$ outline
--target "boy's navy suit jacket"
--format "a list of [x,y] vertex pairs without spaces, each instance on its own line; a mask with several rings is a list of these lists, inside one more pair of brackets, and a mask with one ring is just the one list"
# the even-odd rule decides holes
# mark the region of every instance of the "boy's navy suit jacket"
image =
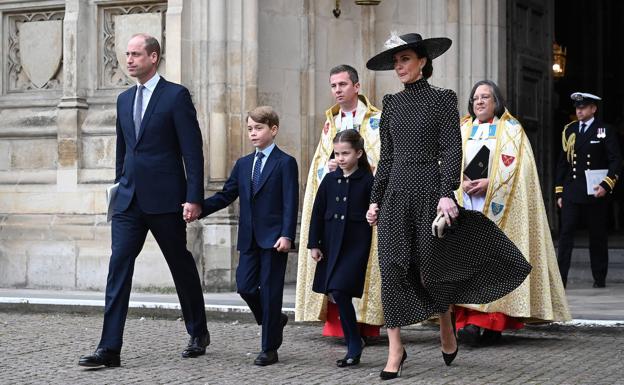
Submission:
[[231,174],[221,191],[204,200],[203,206],[202,217],[210,214],[226,207],[239,198],[240,206],[237,250],[244,252],[253,247],[252,239],[261,249],[271,249],[279,237],[286,237],[294,242],[295,238],[298,209],[298,167],[295,159],[275,146],[267,159],[261,174],[258,191],[252,196],[252,169],[255,156],[255,152],[238,159],[232,170]]

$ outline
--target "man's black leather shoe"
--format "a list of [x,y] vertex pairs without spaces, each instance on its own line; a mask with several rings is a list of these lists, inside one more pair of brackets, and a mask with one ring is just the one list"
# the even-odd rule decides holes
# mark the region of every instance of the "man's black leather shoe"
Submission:
[[603,281],[594,281],[593,286],[593,288],[605,288],[606,286],[605,282]]
[[278,362],[278,356],[277,351],[273,350],[272,350],[265,352],[261,352],[254,361],[254,364],[260,366],[265,366],[273,364]]
[[182,358],[192,358],[200,356],[205,354],[206,348],[210,343],[210,336],[208,332],[204,336],[198,337],[191,337],[188,344],[186,348],[182,353]]
[[81,366],[93,368],[102,367],[120,367],[120,357],[119,353],[112,352],[104,348],[97,348],[93,354],[81,357],[79,360],[79,365]]

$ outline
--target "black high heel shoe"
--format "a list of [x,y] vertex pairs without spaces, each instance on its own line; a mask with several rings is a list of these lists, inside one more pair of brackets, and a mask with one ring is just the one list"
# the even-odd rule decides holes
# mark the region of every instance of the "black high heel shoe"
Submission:
[[350,357],[346,356],[342,359],[337,360],[336,363],[338,367],[345,367],[358,365],[360,362],[361,354],[358,354],[358,355],[354,357]]
[[442,350],[442,354],[445,364],[449,367],[453,361],[456,357],[458,352],[458,343],[456,333],[455,316],[454,312],[451,312],[451,320],[453,329],[453,333],[456,343],[456,350],[452,353],[446,353]]
[[380,374],[381,381],[382,380],[389,380],[394,379],[401,376],[402,369],[404,362],[407,358],[407,354],[405,349],[403,349],[403,355],[397,372],[384,371],[382,370]]

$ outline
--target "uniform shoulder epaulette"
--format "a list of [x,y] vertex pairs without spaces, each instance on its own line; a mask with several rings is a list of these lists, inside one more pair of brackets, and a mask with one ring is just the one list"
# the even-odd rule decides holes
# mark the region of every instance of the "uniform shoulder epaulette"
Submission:
[[574,120],[564,126],[562,133],[562,146],[563,150],[567,155],[568,162],[572,163],[574,155],[574,149],[576,134],[572,133],[568,136],[566,136],[567,128],[578,120]]

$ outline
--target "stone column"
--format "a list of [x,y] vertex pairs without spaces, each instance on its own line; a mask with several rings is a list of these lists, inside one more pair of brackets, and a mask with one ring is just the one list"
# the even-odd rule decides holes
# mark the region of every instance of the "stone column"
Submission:
[[[244,128],[246,112],[257,105],[258,47],[258,4],[256,0],[211,0],[208,5],[208,29],[207,104],[209,120],[208,149],[208,195],[220,189],[228,176],[234,161],[249,149]],[[230,290],[235,288],[235,271],[238,261],[236,246],[238,217],[236,207],[232,205],[218,213],[214,214],[202,221],[203,235],[204,287],[209,290]]]
[[80,168],[81,140],[81,127],[86,115],[87,108],[86,95],[87,49],[88,24],[89,19],[87,14],[88,3],[78,0],[67,0],[63,25],[63,74],[64,78],[63,95],[58,107],[58,154],[57,187],[59,191],[76,191],[78,182],[78,172]]
[[365,68],[366,63],[375,53],[375,6],[361,6],[360,38],[362,47],[361,54],[362,69],[359,71],[361,88],[372,103],[376,99],[375,88],[375,71],[370,71]]
[[226,51],[227,25],[227,13],[226,0],[210,0],[209,7],[208,59],[209,63],[208,81],[209,103],[209,182],[223,182],[227,176],[227,161],[228,157],[227,150],[228,145],[227,130],[226,83],[227,66]]
[[183,0],[168,0],[166,18],[167,37],[166,42],[166,51],[167,53],[166,67],[167,80],[178,83],[182,83],[182,52],[183,48],[182,41],[183,16],[184,2]]

